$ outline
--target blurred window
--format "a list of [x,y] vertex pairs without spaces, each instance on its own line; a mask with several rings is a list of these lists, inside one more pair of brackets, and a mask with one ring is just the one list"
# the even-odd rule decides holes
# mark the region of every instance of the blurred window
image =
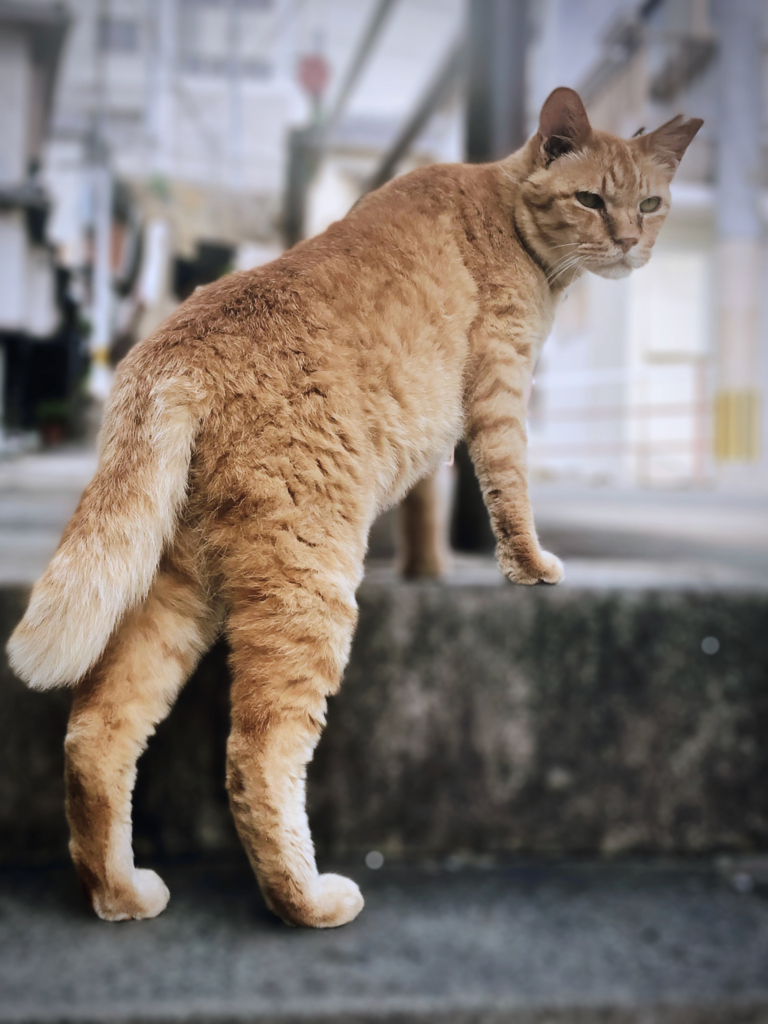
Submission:
[[649,265],[634,274],[631,280],[631,303],[630,318],[631,330],[635,338],[635,349],[644,355],[646,360],[662,362],[683,361],[706,354],[708,347],[709,304],[708,257],[706,252],[663,250],[656,253]]
[[138,49],[139,41],[138,22],[129,19],[108,17],[101,17],[98,23],[98,45],[100,50],[118,53],[133,53]]
[[272,70],[271,53],[276,29],[275,6],[273,0],[181,0],[181,44],[182,64],[185,71],[199,74],[224,75],[230,70],[233,60],[242,74],[255,77],[268,77]]

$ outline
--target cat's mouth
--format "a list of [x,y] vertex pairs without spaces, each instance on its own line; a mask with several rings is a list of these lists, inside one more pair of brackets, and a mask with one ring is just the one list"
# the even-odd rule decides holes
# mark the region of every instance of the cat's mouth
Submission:
[[646,264],[650,258],[650,251],[644,252],[637,251],[629,253],[624,257],[631,269],[638,269]]
[[649,254],[637,252],[630,252],[588,268],[594,273],[605,278],[616,279],[626,277],[634,270],[643,266],[648,262]]
[[635,267],[627,256],[623,255],[618,259],[614,259],[609,261],[603,261],[591,265],[587,265],[587,269],[599,276],[610,279],[617,279],[622,278],[630,274]]

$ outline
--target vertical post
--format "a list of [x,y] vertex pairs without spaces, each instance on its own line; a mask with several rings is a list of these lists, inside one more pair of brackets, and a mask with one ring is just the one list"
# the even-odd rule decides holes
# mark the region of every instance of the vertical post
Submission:
[[236,192],[243,186],[243,161],[242,74],[240,52],[240,21],[238,0],[228,0],[228,60],[227,64],[228,80],[228,137],[229,185]]
[[707,365],[704,359],[698,359],[696,365],[695,388],[694,397],[695,403],[694,426],[694,469],[693,478],[696,483],[703,486],[706,482],[707,474],[708,444],[708,424],[707,379]]
[[485,162],[504,158],[525,143],[525,64],[528,28],[528,0],[470,0],[468,29],[470,50],[467,104],[467,159],[471,162]]
[[112,307],[113,303],[111,253],[112,207],[113,190],[111,172],[103,146],[97,138],[98,151],[92,174],[93,202],[93,225],[94,245],[92,291],[92,325],[90,343],[91,368],[88,388],[93,397],[101,401],[106,399],[111,385],[112,375],[109,363],[109,352],[112,330]]
[[715,402],[715,455],[722,464],[755,462],[760,456],[760,355],[759,351],[762,244],[758,207],[758,191],[760,179],[760,128],[762,0],[716,0],[715,9],[720,45],[719,51],[717,177],[715,208],[718,240],[717,380]]
[[289,136],[288,163],[287,167],[286,190],[284,201],[283,230],[286,247],[290,248],[304,237],[304,229],[307,194],[310,183],[317,168],[319,141],[318,129],[314,124],[307,127],[293,130]]
[[[528,28],[528,0],[470,0],[468,12],[469,58],[466,124],[467,159],[471,162],[487,162],[504,158],[525,143],[525,62]],[[458,550],[481,552],[493,550],[495,543],[480,489],[465,444],[461,444],[456,452],[457,486],[451,528],[451,544]]]
[[[284,205],[284,233],[286,244],[289,248],[303,237],[307,192],[312,179],[317,170],[327,143],[341,116],[387,20],[397,0],[377,0],[341,85],[333,108],[325,119],[321,118],[320,93],[326,87],[324,82],[316,94],[313,122],[309,126],[293,131],[289,139],[287,178]],[[316,40],[316,53],[319,57],[319,40]],[[315,72],[323,72],[315,65]],[[295,13],[295,8],[290,8],[291,13]]]
[[174,131],[175,119],[175,92],[176,42],[178,34],[176,0],[146,0],[148,26],[150,30],[150,44],[148,48],[147,77],[148,86],[147,97],[147,128],[151,143],[151,170],[155,175],[170,176],[173,170]]
[[[100,24],[95,35],[95,66],[93,123],[91,141],[91,181],[93,248],[91,308],[91,332],[89,342],[91,364],[88,386],[89,393],[99,401],[104,401],[108,395],[112,379],[109,357],[112,329],[112,271],[111,246],[113,187],[106,136],[106,124],[108,107],[106,65],[106,58],[102,48]],[[100,0],[96,11],[100,23],[110,16],[110,0]]]

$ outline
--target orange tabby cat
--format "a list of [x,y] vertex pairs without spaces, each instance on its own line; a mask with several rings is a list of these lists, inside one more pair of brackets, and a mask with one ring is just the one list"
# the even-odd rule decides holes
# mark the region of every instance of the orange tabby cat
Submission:
[[305,811],[305,772],[324,723],[327,697],[337,691],[350,647],[369,528],[380,509],[399,500],[466,436],[492,520],[501,570],[514,583],[558,582],[562,563],[538,545],[527,492],[524,394],[561,292],[583,269],[618,278],[645,263],[669,207],[669,182],[702,121],[677,118],[650,134],[627,141],[591,129],[579,96],[563,87],[554,91],[542,109],[538,132],[513,156],[492,165],[432,166],[403,176],[362,200],[344,219],[264,268],[231,275],[195,293],[157,332],[131,351],[119,368],[104,420],[99,467],[8,646],[12,666],[35,689],[76,684],[66,746],[67,809],[73,859],[96,912],[107,920],[152,917],[164,909],[169,891],[153,871],[134,868],[131,840],[131,799],[137,759],[198,660],[222,629],[230,645],[232,725],[226,782],[237,827],[269,906],[288,924],[331,927],[353,920],[364,904],[356,884],[340,876],[318,873]]

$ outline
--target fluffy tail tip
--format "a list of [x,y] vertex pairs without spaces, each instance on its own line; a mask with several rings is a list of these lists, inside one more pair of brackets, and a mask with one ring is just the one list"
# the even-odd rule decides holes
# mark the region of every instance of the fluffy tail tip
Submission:
[[50,650],[46,650],[39,644],[39,638],[35,637],[22,621],[16,629],[7,643],[6,650],[10,666],[15,674],[32,689],[43,690],[66,684],[70,682],[61,671],[61,666],[57,664]]
[[94,652],[92,644],[72,642],[61,615],[36,616],[31,621],[30,608],[9,639],[6,650],[10,666],[16,675],[33,690],[46,690],[61,686],[74,685],[87,671],[100,652]]

